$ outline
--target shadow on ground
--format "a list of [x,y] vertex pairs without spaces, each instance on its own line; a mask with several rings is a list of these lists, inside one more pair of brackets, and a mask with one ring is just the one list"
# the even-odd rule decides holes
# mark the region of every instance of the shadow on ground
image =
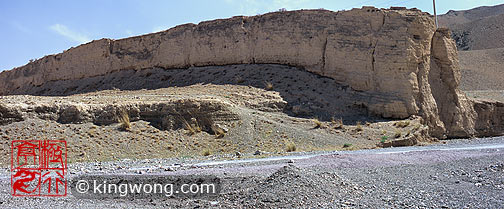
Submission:
[[291,116],[307,118],[316,118],[323,121],[329,121],[333,119],[342,119],[345,124],[354,124],[358,121],[367,121],[372,122],[383,121],[382,118],[370,115],[365,104],[369,96],[353,90],[348,86],[337,83],[334,79],[318,75],[296,67],[271,64],[258,64],[248,65],[237,65],[194,67],[187,69],[171,69],[155,68],[140,70],[123,70],[105,75],[77,80],[53,81],[40,86],[28,86],[17,91],[33,95],[50,96],[63,96],[112,89],[128,90],[153,89],[172,87],[180,87],[203,83],[209,83],[218,85],[227,84],[250,86],[279,92],[281,96],[288,104],[284,112]]

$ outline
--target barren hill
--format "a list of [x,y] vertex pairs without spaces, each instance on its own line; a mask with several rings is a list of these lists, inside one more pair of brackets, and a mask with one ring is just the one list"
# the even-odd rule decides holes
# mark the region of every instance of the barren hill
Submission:
[[493,16],[473,21],[468,23],[455,25],[451,27],[453,33],[453,37],[455,40],[460,50],[478,50],[485,49],[500,48],[504,47],[504,14],[502,14]]
[[498,5],[496,6],[485,6],[463,11],[451,11],[446,14],[439,17],[441,26],[446,26],[450,28],[452,32],[452,36],[456,41],[459,52],[460,63],[462,75],[461,88],[472,97],[477,98],[486,98],[504,101],[504,50],[504,5]]
[[446,14],[438,16],[440,25],[450,27],[454,25],[463,24],[489,17],[497,15],[504,14],[504,4],[493,6],[484,6],[471,9],[467,10],[456,11],[452,10],[448,11]]
[[450,28],[452,31],[452,36],[456,42],[459,50],[476,50],[496,48],[500,48],[504,47],[504,22],[504,5],[496,5],[498,6],[484,7],[479,7],[474,9],[462,11],[449,11],[447,14],[439,16],[440,25]]
[[479,50],[461,51],[459,53],[462,76],[461,84],[461,88],[466,91],[473,90],[504,90],[504,48],[498,48],[494,49]]

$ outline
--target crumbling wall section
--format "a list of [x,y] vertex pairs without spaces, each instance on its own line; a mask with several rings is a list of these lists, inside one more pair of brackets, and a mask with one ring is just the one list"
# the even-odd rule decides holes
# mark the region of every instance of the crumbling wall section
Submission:
[[200,66],[243,64],[281,64],[301,67],[311,72],[332,78],[340,83],[370,96],[363,103],[370,113],[387,118],[406,118],[412,115],[420,115],[431,128],[431,135],[438,137],[456,137],[471,136],[475,134],[475,121],[477,116],[472,103],[457,89],[460,78],[456,49],[452,40],[441,30],[436,33],[432,16],[419,10],[393,9],[377,9],[370,6],[348,11],[336,12],[324,10],[307,10],[271,13],[250,17],[243,16],[183,25],[161,32],[118,40],[103,39],[91,42],[68,50],[60,54],[47,56],[21,67],[0,73],[0,95],[22,94],[49,81],[74,80],[102,75],[121,70],[160,67],[167,69]]

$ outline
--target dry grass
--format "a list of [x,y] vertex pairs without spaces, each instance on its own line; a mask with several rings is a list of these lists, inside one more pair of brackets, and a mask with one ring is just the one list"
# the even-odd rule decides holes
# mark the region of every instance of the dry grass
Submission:
[[360,121],[357,121],[356,124],[356,129],[355,130],[359,132],[364,130],[363,129],[363,128]]
[[202,153],[203,156],[209,156],[213,153],[209,150],[211,149],[204,149]]
[[342,129],[344,125],[343,122],[344,121],[340,118],[336,120],[333,118],[335,117],[331,118],[331,124],[334,125],[335,130],[336,129]]
[[201,126],[199,124],[195,119],[195,122],[192,124],[187,121],[188,120],[182,119],[182,122],[184,126],[185,127],[183,128],[187,130],[189,135],[193,135],[197,133],[200,133],[202,130]]
[[240,76],[236,76],[235,78],[235,82],[239,84],[243,83],[246,81]]
[[213,124],[212,123],[211,128],[217,138],[222,138],[224,137],[226,133],[224,129],[215,124]]
[[394,135],[394,138],[400,138],[402,134],[401,131],[397,130]]
[[118,117],[118,121],[120,124],[120,129],[123,130],[127,131],[128,130],[132,127],[131,126],[129,115],[127,111],[125,110],[121,110],[119,115]]
[[324,127],[323,126],[322,122],[317,118],[313,118],[312,120],[315,125],[314,129],[315,127],[315,129],[320,128]]
[[90,128],[90,130],[88,130],[88,134],[90,137],[94,137],[98,135],[97,134],[95,130],[95,129]]
[[293,143],[288,143],[286,148],[286,152],[293,152],[297,150],[296,145]]
[[409,126],[410,125],[410,121],[398,121],[400,122],[395,122],[394,125],[398,128],[404,128]]
[[265,91],[266,90],[270,91],[274,89],[274,87],[272,83],[270,82],[264,82],[265,87]]
[[421,128],[421,124],[416,124],[413,129],[413,131],[416,131],[420,129]]

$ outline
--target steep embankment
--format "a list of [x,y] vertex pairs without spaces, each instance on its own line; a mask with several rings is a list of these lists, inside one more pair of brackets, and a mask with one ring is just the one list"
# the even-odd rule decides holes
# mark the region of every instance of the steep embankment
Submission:
[[[251,86],[200,84],[178,87],[160,88],[153,90],[136,90],[132,91],[108,90],[62,97],[17,95],[0,97],[0,156],[10,156],[10,145],[13,140],[29,138],[40,139],[61,139],[69,143],[68,160],[72,162],[81,161],[106,161],[118,159],[134,159],[184,157],[195,157],[211,155],[227,158],[238,158],[261,154],[276,155],[295,151],[299,152],[333,150],[368,149],[391,146],[406,146],[429,141],[426,135],[427,127],[420,124],[421,118],[417,117],[400,121],[376,121],[357,123],[349,119],[364,121],[370,119],[365,111],[359,112],[345,107],[353,102],[351,98],[339,97],[344,92],[328,78],[323,79],[327,84],[309,81],[320,81],[315,75],[290,67],[266,65],[261,70],[271,73],[290,70],[294,79],[301,79],[294,88],[302,87],[304,90],[292,92],[298,94],[311,93],[305,96],[317,103],[322,97],[333,103],[318,110],[330,111],[334,108],[343,108],[341,115],[345,120],[324,121],[302,118],[304,114],[310,114],[311,109],[295,108],[288,114],[283,113],[288,102],[292,103],[289,89],[275,81],[275,92]],[[248,65],[235,65],[216,67],[201,67],[192,71],[197,75],[204,77],[207,72],[218,72],[221,77],[232,76],[231,68],[250,70],[255,67]],[[123,72],[133,79],[142,80],[143,73],[160,73],[155,71],[145,70],[137,73]],[[0,167],[6,167],[11,162],[9,157],[0,158]],[[305,83],[311,84],[305,91]],[[119,73],[110,75],[120,77]],[[127,83],[133,80],[124,79]]]
[[349,86],[351,90],[359,92],[366,98],[359,104],[371,114],[387,118],[406,118],[413,115],[421,115],[431,130],[431,135],[439,137],[465,137],[479,134],[475,129],[475,121],[490,121],[494,125],[487,128],[492,130],[501,125],[502,121],[478,118],[479,113],[474,110],[472,104],[458,89],[460,74],[457,57],[457,51],[448,31],[435,32],[433,20],[429,14],[416,10],[395,9],[387,10],[366,7],[342,12],[334,12],[323,10],[308,10],[272,13],[251,17],[242,17],[204,22],[197,25],[191,24],[182,25],[162,32],[119,40],[102,39],[69,50],[63,53],[45,57],[20,68],[0,73],[0,95],[25,94],[29,92],[38,92],[44,94],[43,86],[49,82],[66,81],[77,81],[86,78],[101,76],[124,70],[138,70],[156,68],[166,69],[238,64],[278,64],[296,66],[316,74],[334,79],[339,85]]

